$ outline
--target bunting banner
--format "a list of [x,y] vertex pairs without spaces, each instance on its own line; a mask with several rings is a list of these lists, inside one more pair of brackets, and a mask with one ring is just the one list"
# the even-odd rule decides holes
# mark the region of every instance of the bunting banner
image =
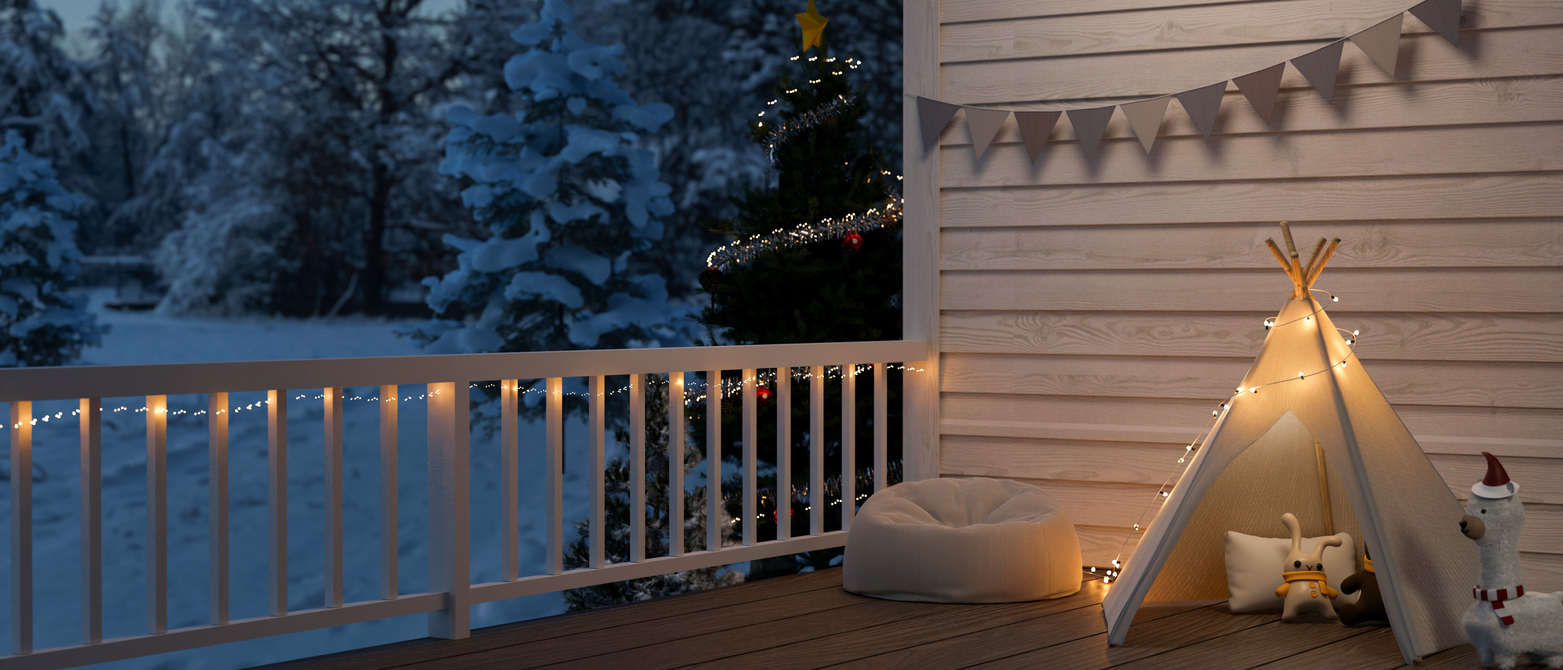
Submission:
[[1336,40],[1314,50],[1263,69],[1190,90],[1102,107],[1062,110],[1007,110],[956,104],[919,96],[915,97],[925,150],[933,149],[957,112],[963,109],[976,158],[982,158],[1011,114],[1015,117],[1020,136],[1032,163],[1037,162],[1059,119],[1066,115],[1087,161],[1093,163],[1114,110],[1121,108],[1132,132],[1148,155],[1152,151],[1171,100],[1176,98],[1195,127],[1207,142],[1211,141],[1228,82],[1234,85],[1268,127],[1273,127],[1281,80],[1288,63],[1328,102],[1332,104],[1345,43],[1350,41],[1390,78],[1395,76],[1405,13],[1409,12],[1450,43],[1458,46],[1461,0],[1425,0],[1365,29]]

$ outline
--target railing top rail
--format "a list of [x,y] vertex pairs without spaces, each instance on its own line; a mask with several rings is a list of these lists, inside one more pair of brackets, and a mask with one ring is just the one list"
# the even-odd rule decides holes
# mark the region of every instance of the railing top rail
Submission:
[[432,383],[505,379],[529,379],[685,371],[837,365],[847,362],[916,362],[928,359],[928,346],[926,341],[876,341],[864,342],[534,352],[178,364],[0,369],[0,402],[163,395]]

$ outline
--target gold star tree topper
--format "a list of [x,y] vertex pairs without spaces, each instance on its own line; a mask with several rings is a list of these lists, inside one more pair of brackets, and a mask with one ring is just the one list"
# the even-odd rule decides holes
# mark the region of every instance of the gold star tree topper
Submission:
[[819,13],[815,6],[814,0],[809,0],[807,12],[795,15],[800,25],[802,32],[802,51],[806,52],[810,46],[823,48],[822,38],[824,29],[828,20]]

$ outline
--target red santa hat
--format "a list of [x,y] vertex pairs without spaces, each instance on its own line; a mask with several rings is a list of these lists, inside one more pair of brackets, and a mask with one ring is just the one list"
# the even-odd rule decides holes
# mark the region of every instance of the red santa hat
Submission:
[[1495,456],[1487,452],[1481,452],[1487,461],[1488,469],[1482,481],[1472,486],[1472,493],[1486,499],[1502,499],[1514,496],[1520,486],[1511,481],[1504,468]]

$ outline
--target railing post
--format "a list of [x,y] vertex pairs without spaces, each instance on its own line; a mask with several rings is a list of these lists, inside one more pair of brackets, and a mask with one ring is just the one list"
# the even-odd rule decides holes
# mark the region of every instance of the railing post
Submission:
[[29,654],[33,651],[32,516],[31,476],[32,466],[32,410],[30,401],[11,401],[9,409],[11,481],[11,614],[12,654]]
[[167,632],[167,496],[166,424],[167,412],[166,396],[147,396],[145,405],[146,421],[147,532],[146,536],[148,627],[150,633],[159,634]]
[[342,413],[343,389],[339,387],[330,387],[323,390],[324,461],[323,466],[324,488],[324,533],[325,551],[324,606],[328,608],[342,607],[343,603],[343,588],[342,467]]
[[707,472],[707,551],[716,551],[721,549],[722,525],[726,523],[723,512],[722,490],[721,421],[721,406],[722,386],[720,370],[709,370],[706,379],[707,421],[707,441],[706,450]]
[[826,502],[824,491],[824,419],[823,406],[824,402],[825,370],[824,366],[811,366],[810,371],[810,480],[809,488],[810,512],[810,535],[822,535],[824,531],[823,519]]
[[451,383],[429,384],[426,396],[428,411],[428,587],[431,592],[445,593],[445,608],[429,613],[427,622],[428,636],[437,638],[461,639],[469,636],[470,595],[469,536],[469,387],[466,381]]
[[684,499],[685,400],[684,372],[669,372],[668,397],[668,494],[669,505],[668,538],[669,556],[681,556],[685,552],[683,527],[685,514]]
[[96,398],[84,398],[79,401],[81,481],[81,555],[82,591],[81,595],[82,637],[84,644],[94,644],[102,641],[102,619],[101,446],[101,400]]
[[209,515],[209,619],[212,625],[228,624],[229,616],[228,461],[228,393],[215,392],[208,395],[209,479],[208,493]]
[[644,374],[631,374],[628,381],[630,400],[630,467],[629,498],[631,543],[628,561],[634,563],[644,562],[645,558],[646,514],[646,461],[645,457],[646,427]]
[[267,408],[268,424],[268,576],[269,584],[268,601],[269,613],[273,616],[282,616],[288,613],[287,585],[287,390],[270,390],[268,394]]
[[757,394],[756,383],[757,369],[742,369],[742,393],[743,487],[743,532],[742,545],[749,546],[755,544],[757,528],[756,517],[757,459]]
[[873,367],[874,401],[874,412],[873,416],[874,434],[873,493],[885,488],[887,481],[888,449],[887,445],[888,439],[887,413],[888,397],[884,363],[875,363]]
[[398,385],[381,385],[379,392],[379,414],[381,509],[381,598],[387,600],[397,599],[399,590],[398,585],[399,550],[398,537],[398,424]]
[[605,377],[599,375],[588,378],[588,420],[589,446],[587,479],[588,483],[589,520],[588,525],[588,568],[600,568],[604,566],[605,542],[604,518],[605,494],[605,406],[606,400]]
[[791,540],[792,501],[791,468],[791,411],[792,407],[791,388],[791,368],[779,367],[776,371],[775,401],[777,414],[776,475],[775,497],[777,530],[777,540]]
[[502,470],[502,578],[505,582],[518,580],[518,410],[519,380],[501,380],[501,420],[500,443]]
[[855,410],[856,388],[855,380],[856,364],[846,364],[841,366],[842,384],[842,405],[841,470],[839,492],[842,507],[841,512],[841,530],[846,531],[850,529],[851,521],[855,511],[856,494],[855,489],[855,449],[856,414]]
[[546,427],[544,460],[546,532],[545,550],[546,574],[559,574],[563,571],[562,556],[563,545],[562,488],[563,401],[562,378],[552,377],[545,381]]

